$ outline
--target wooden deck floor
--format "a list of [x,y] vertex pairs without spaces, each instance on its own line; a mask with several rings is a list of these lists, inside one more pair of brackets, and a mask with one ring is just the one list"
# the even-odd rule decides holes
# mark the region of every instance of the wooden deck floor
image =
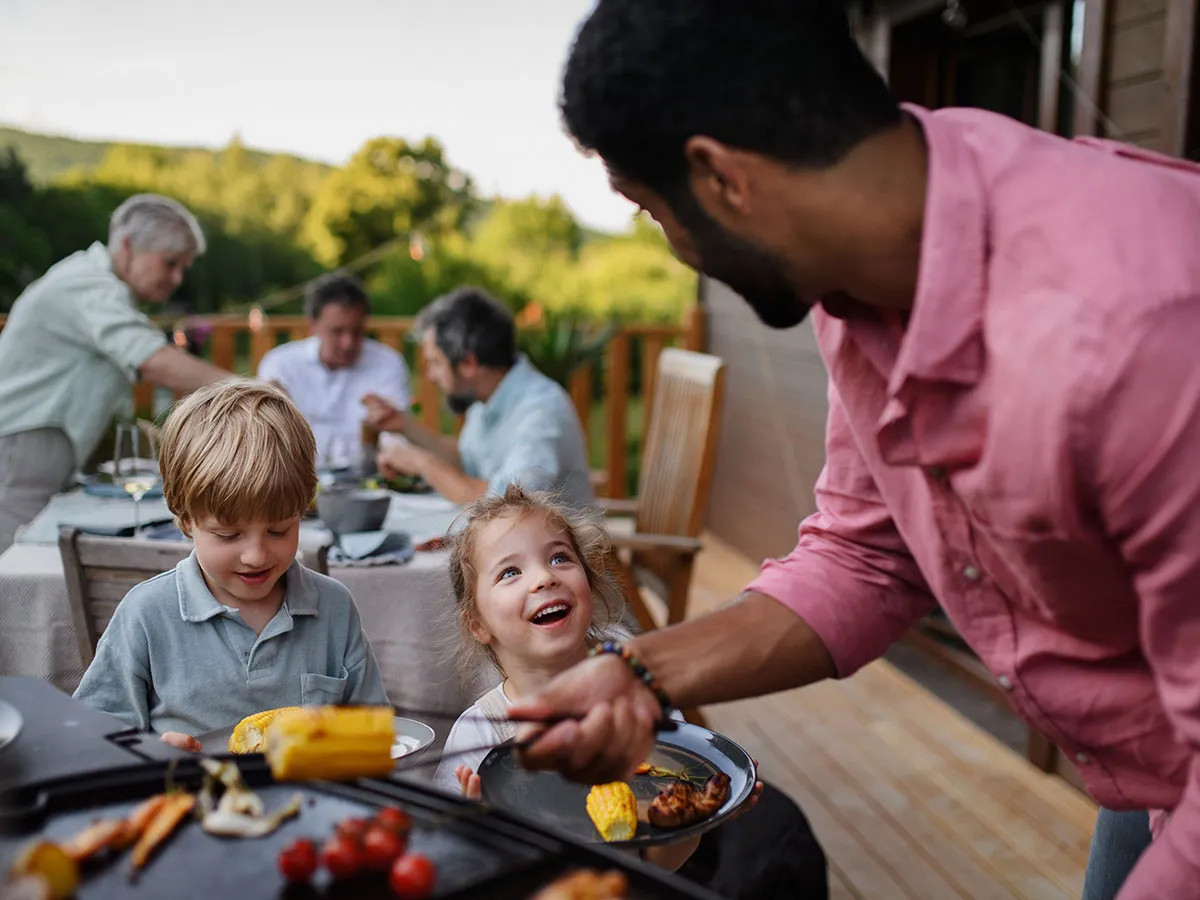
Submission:
[[[836,900],[938,900],[942,898],[1078,900],[1096,807],[1058,778],[1044,774],[887,663],[877,662],[847,680],[706,709],[711,726],[741,742],[759,761],[762,776],[786,792],[803,808],[828,856],[832,897]],[[689,611],[710,609],[734,596],[756,571],[756,565],[710,536],[700,556]]]

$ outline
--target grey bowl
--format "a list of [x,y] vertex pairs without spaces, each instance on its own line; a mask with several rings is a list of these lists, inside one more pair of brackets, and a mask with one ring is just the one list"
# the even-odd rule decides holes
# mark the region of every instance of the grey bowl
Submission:
[[371,490],[338,486],[322,488],[317,497],[317,513],[323,524],[335,535],[381,530],[386,518],[391,499],[390,493],[384,490]]

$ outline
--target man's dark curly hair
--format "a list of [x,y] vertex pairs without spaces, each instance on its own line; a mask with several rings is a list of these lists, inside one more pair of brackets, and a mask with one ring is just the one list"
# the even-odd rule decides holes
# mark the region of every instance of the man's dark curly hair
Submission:
[[600,0],[577,34],[564,73],[560,105],[567,129],[581,148],[598,154],[613,172],[647,185],[669,199],[686,185],[685,141],[700,134],[798,166],[821,168],[834,164],[861,141],[901,121],[899,105],[853,38],[843,0]]

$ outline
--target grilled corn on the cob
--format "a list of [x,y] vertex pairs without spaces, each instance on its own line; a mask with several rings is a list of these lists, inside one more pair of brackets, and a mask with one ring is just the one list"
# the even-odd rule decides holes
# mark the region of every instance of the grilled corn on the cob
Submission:
[[284,707],[257,713],[246,717],[238,723],[229,739],[228,746],[228,752],[236,754],[261,753],[265,751],[266,745],[265,735],[267,727],[276,716],[285,711],[300,709],[300,707]]
[[279,781],[317,779],[334,780],[386,775],[394,769],[391,751],[395,739],[393,711],[387,707],[316,707],[283,711],[268,725],[266,757],[275,779]]
[[586,806],[588,814],[605,841],[621,841],[633,839],[637,826],[636,799],[630,786],[622,781],[593,786],[587,795]]

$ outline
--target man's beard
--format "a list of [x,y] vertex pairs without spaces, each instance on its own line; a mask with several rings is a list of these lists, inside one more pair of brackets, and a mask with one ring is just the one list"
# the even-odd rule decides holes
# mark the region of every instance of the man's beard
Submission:
[[460,393],[448,395],[445,400],[447,408],[454,414],[460,416],[465,414],[470,407],[474,405],[477,401],[475,397],[468,394]]
[[706,213],[689,189],[685,189],[686,199],[672,205],[679,221],[689,233],[698,255],[703,273],[725,284],[747,302],[766,326],[776,329],[786,329],[798,325],[807,317],[812,305],[799,296],[784,273],[783,263],[774,255],[726,231]]

